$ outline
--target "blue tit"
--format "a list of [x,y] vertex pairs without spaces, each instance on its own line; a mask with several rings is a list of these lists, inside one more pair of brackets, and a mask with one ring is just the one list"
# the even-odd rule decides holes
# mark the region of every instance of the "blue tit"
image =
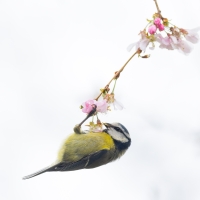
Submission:
[[122,124],[118,123],[114,123],[110,124],[108,123],[104,123],[106,128],[101,132],[76,132],[69,136],[64,142],[58,154],[57,161],[51,165],[37,172],[27,176],[23,177],[23,179],[28,179],[46,172],[67,171],[71,171],[83,169],[89,169],[101,166],[111,162],[122,156],[127,150],[131,143],[131,139],[128,131]]

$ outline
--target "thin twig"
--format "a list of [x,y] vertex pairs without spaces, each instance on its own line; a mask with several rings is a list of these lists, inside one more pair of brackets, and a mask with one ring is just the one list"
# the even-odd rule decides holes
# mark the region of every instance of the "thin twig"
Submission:
[[124,69],[126,66],[130,61],[137,53],[141,53],[141,51],[139,48],[127,61],[121,68],[118,72],[117,70],[117,72],[113,77],[104,88],[95,100],[98,100],[101,96],[103,92],[107,89],[108,89],[109,86],[112,81],[117,78]]
[[158,5],[157,0],[154,0],[154,2],[155,2],[158,13],[161,15],[161,10],[160,10]]

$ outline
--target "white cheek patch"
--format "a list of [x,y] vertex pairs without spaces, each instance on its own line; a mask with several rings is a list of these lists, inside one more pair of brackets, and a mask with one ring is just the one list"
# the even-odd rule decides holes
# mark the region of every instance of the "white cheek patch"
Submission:
[[121,123],[119,127],[119,124],[120,123],[115,122],[111,124],[114,125],[112,126],[118,127],[121,129],[126,136],[126,137],[130,139],[130,136],[128,132],[127,134],[128,131]]
[[130,139],[130,135],[127,133],[125,133],[127,132],[123,130],[123,131],[126,136],[126,137]]
[[112,138],[123,143],[124,143],[128,142],[128,138],[125,137],[123,133],[118,132],[114,129],[113,128],[109,128],[108,131],[108,132],[111,136]]

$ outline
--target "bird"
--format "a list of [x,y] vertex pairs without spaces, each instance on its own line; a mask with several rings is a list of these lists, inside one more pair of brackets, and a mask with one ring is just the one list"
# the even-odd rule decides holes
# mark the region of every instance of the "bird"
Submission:
[[121,157],[131,145],[131,140],[130,135],[127,129],[122,124],[118,123],[103,123],[106,128],[102,132],[98,132],[86,131],[88,132],[80,131],[76,131],[72,134],[65,140],[58,153],[57,161],[51,165],[35,173],[23,177],[24,180],[28,179],[47,172],[55,172],[59,171],[61,172],[78,170],[83,169],[90,169],[98,167],[104,165],[113,161]]

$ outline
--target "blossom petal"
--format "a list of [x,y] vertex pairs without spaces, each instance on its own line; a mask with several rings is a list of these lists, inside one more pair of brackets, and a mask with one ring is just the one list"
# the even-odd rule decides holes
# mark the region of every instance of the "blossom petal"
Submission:
[[135,45],[136,47],[137,42],[133,43],[132,43],[127,47],[127,51],[129,51],[130,52]]
[[180,40],[179,44],[178,45],[178,49],[183,53],[186,55],[190,53],[192,51],[192,47],[185,41],[184,40]]
[[200,27],[196,27],[198,28],[190,29],[186,29],[186,30],[188,34],[185,35],[186,40],[188,40],[190,42],[195,44],[198,43],[199,39],[199,36],[197,32],[200,31]]
[[96,106],[97,104],[97,111],[102,113],[106,113],[107,112],[108,104],[106,100],[105,99],[101,101],[97,101]]
[[146,38],[142,39],[139,45],[139,48],[143,51],[145,51],[150,41]]
[[177,38],[175,36],[171,35],[170,37],[175,45],[176,43],[177,45],[178,41]]
[[115,100],[113,103],[113,106],[115,110],[120,110],[124,109],[123,105],[122,104]]
[[83,108],[82,107],[82,112],[86,113],[90,113],[90,111],[91,111],[93,107],[91,106],[94,104],[96,104],[96,100],[89,100],[87,101],[82,104]]
[[153,46],[149,47],[150,50],[154,50],[155,48],[155,46]]
[[164,38],[163,37],[162,42],[163,44],[169,46],[170,44],[170,38],[168,36]]
[[160,44],[159,48],[163,49],[174,50],[174,48],[170,45],[168,45]]
[[163,39],[163,36],[159,33],[160,34],[155,34],[155,41],[159,42],[160,44]]
[[199,39],[199,35],[197,34],[192,36],[188,35],[185,36],[186,40],[187,40],[192,43],[194,44],[198,43]]

